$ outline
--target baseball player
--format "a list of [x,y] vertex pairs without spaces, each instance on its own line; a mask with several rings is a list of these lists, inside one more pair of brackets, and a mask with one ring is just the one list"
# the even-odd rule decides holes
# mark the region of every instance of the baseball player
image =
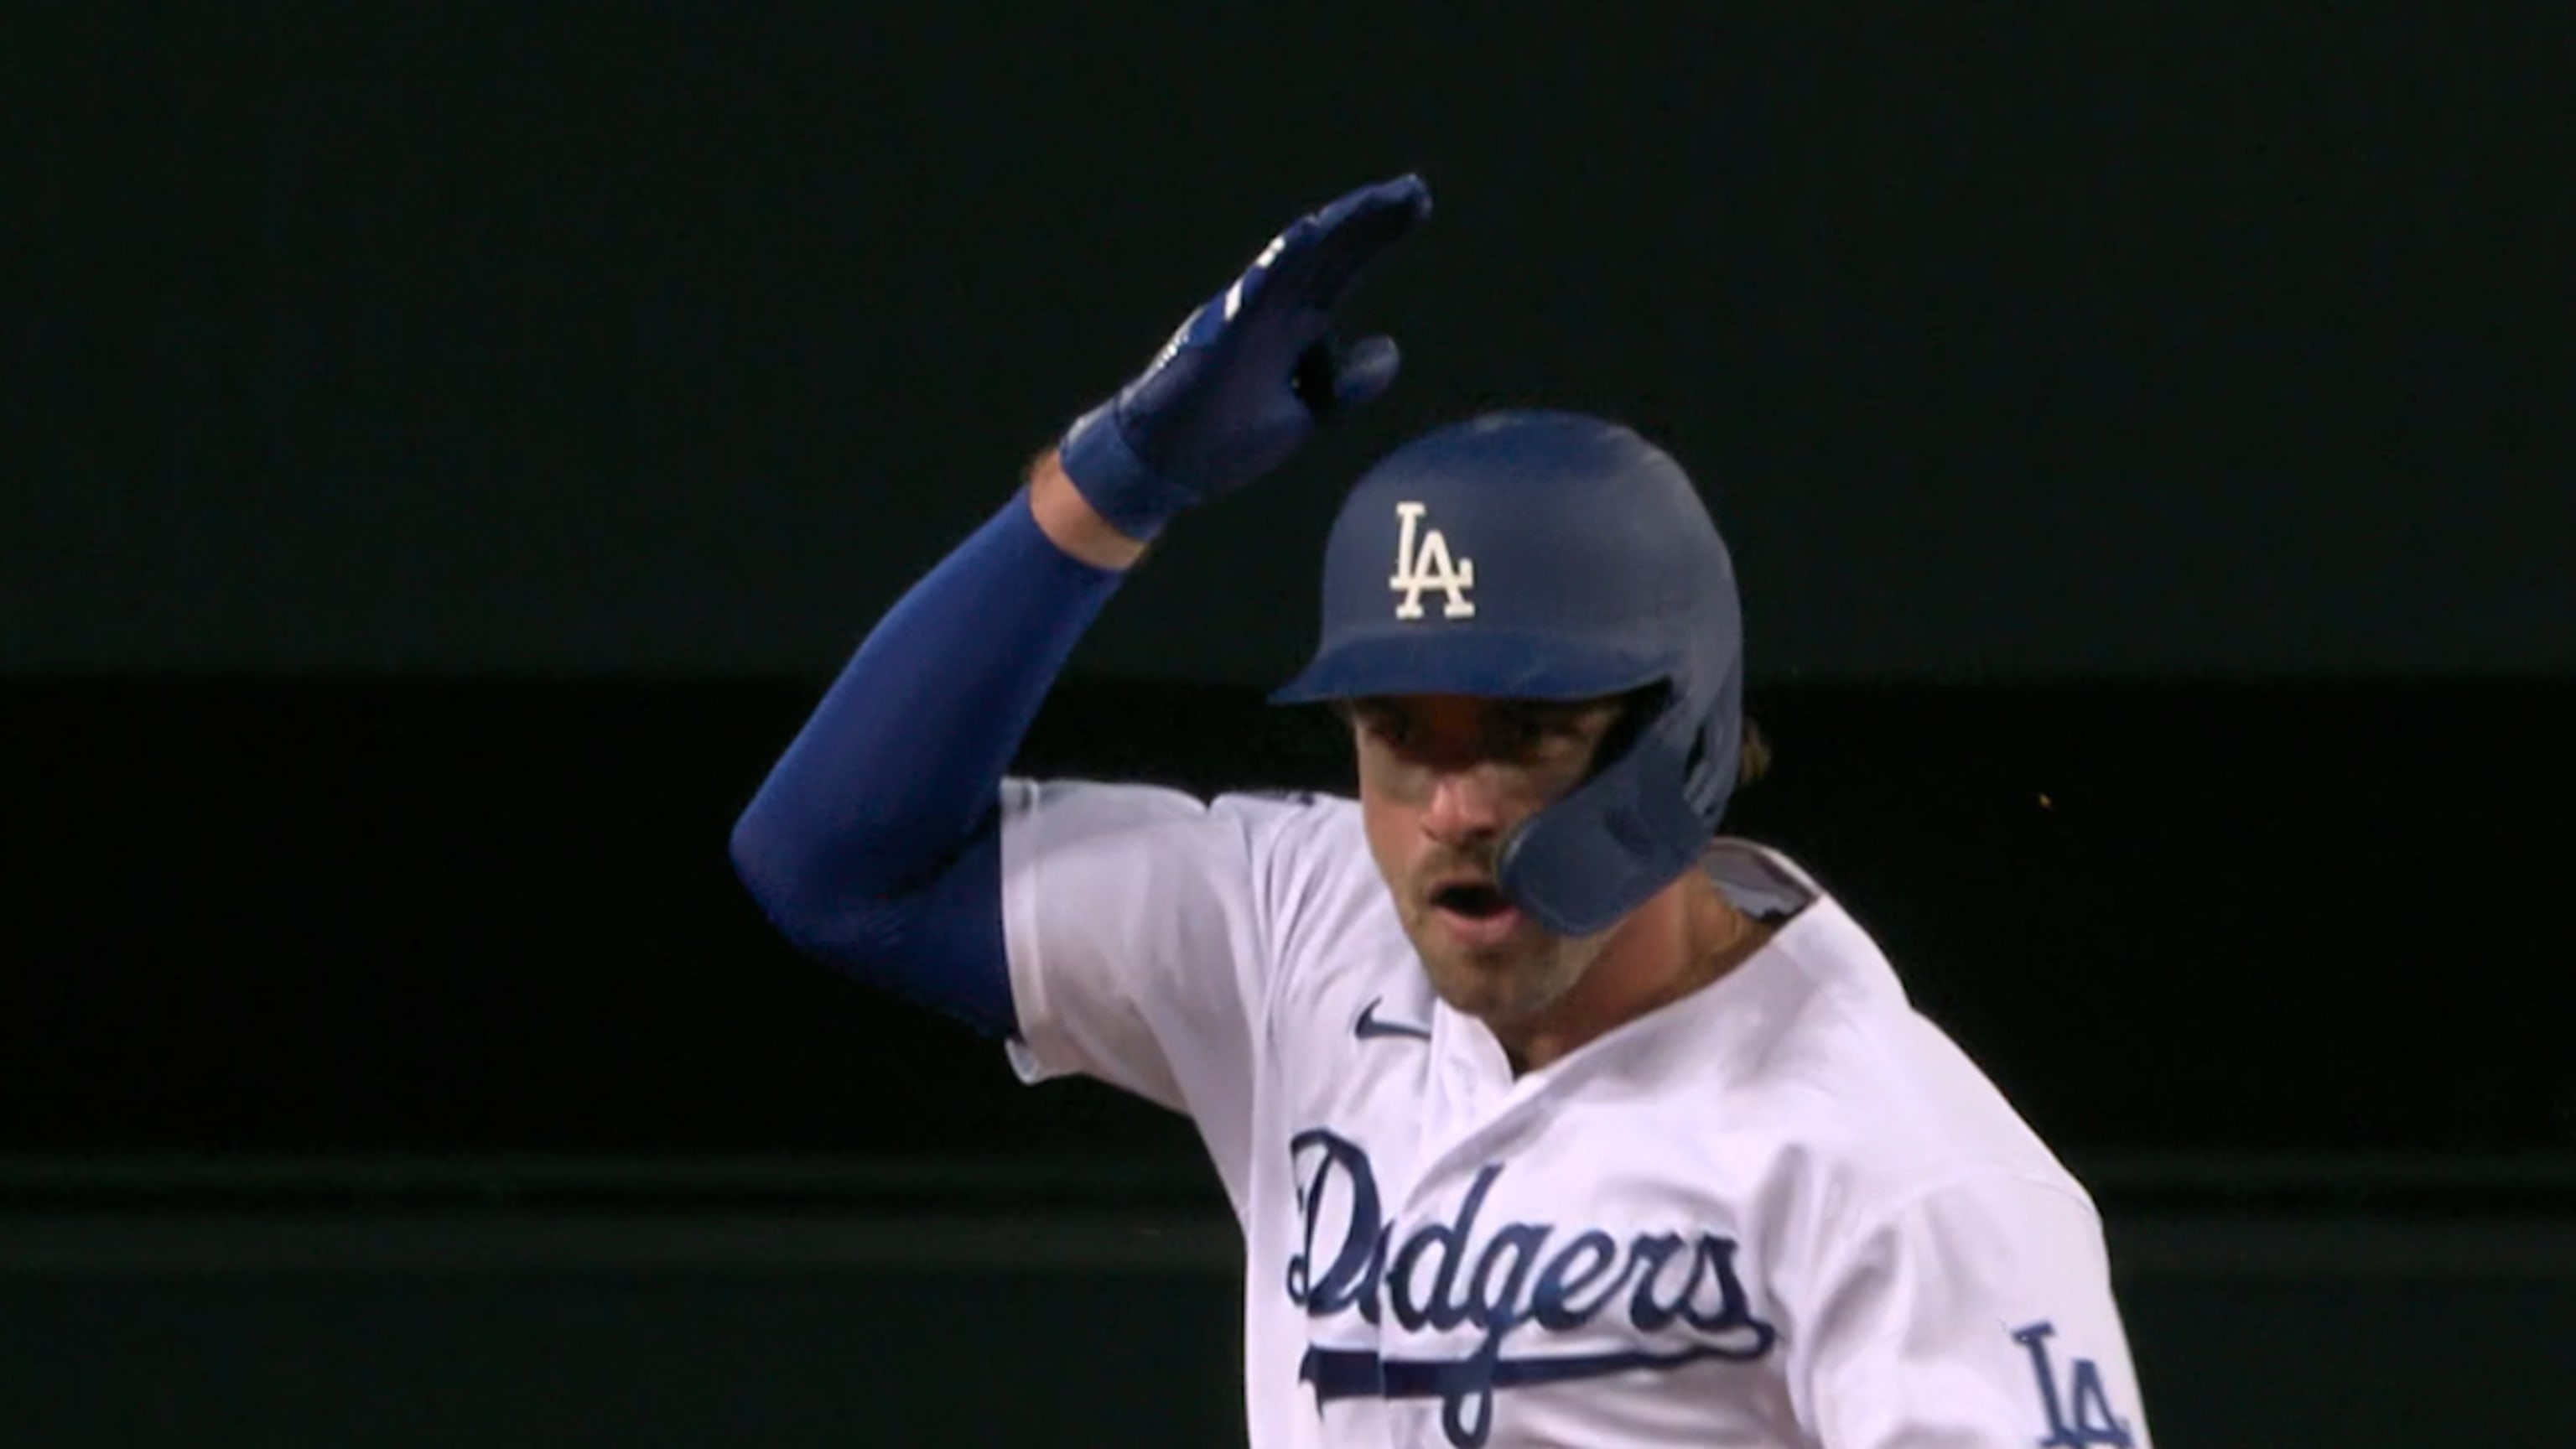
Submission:
[[806,951],[999,1037],[1025,1079],[1086,1072],[1192,1118],[1243,1229],[1248,1425],[1256,1449],[1302,1446],[2132,1446],[2150,1442],[2093,1203],[1978,1069],[1910,1004],[1873,940],[1807,872],[1772,849],[1717,833],[1741,756],[1739,610],[1728,551],[1676,462],[1623,426],[1567,413],[1498,413],[1435,431],[1394,451],[1353,486],[1325,547],[1321,644],[1279,700],[1331,702],[1350,725],[1356,797],[1227,795],[1206,803],[1159,787],[1006,778],[1006,767],[1052,679],[1125,570],[1173,517],[1272,471],[1320,424],[1382,392],[1397,372],[1391,340],[1336,341],[1332,313],[1364,268],[1430,213],[1425,186],[1411,176],[1359,189],[1293,224],[1181,328],[1140,376],[1072,426],[1013,499],[888,611],[831,687],[736,826],[734,860],[772,920]]

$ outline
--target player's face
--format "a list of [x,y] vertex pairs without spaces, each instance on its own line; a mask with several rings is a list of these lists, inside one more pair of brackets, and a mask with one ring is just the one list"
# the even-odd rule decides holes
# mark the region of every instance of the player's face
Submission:
[[1425,695],[1367,699],[1351,705],[1363,816],[1371,850],[1435,991],[1455,1009],[1496,1026],[1526,1020],[1559,1001],[1599,953],[1607,935],[1570,939],[1555,935],[1510,905],[1496,888],[1496,856],[1510,829],[1581,782],[1621,710],[1619,701],[1545,702]]

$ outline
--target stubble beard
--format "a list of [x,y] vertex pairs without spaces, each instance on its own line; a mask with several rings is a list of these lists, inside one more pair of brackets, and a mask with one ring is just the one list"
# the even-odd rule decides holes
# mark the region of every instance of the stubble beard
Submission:
[[1443,937],[1443,928],[1425,907],[1424,917],[1407,923],[1418,958],[1436,995],[1454,1010],[1493,1027],[1511,1027],[1532,1020],[1569,994],[1600,950],[1604,937],[1566,938],[1532,928],[1527,939],[1516,939],[1491,948],[1470,948]]

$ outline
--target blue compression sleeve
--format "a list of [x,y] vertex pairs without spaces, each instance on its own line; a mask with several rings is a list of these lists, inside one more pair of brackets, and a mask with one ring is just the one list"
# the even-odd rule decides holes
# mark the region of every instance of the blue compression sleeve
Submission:
[[1058,672],[1123,575],[1084,564],[1061,551],[1036,525],[1024,490],[909,591],[877,624],[808,719],[735,826],[731,850],[737,870],[778,929],[801,948],[869,983],[933,1007],[996,1037],[1016,1031],[1001,917],[997,786]]

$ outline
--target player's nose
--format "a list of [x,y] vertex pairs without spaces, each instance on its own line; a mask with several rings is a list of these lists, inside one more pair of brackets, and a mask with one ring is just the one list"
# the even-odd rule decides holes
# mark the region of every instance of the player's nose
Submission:
[[1499,772],[1490,762],[1479,762],[1462,768],[1443,770],[1434,779],[1421,821],[1426,835],[1444,845],[1463,846],[1498,837],[1505,824],[1505,794]]

